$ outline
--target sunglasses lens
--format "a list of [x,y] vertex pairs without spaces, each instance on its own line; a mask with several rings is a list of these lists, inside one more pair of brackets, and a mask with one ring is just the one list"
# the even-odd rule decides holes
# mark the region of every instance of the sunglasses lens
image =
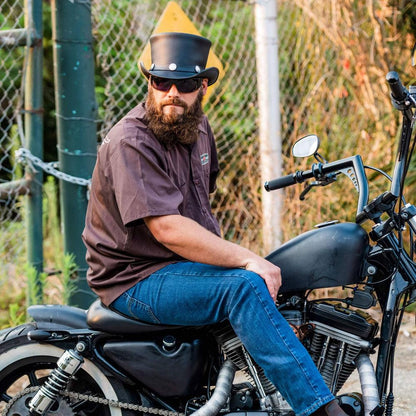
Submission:
[[184,93],[188,93],[196,91],[201,85],[201,79],[197,78],[191,78],[193,79],[188,79],[177,81],[175,82],[176,88],[177,86],[179,92]]
[[154,88],[160,91],[166,92],[169,91],[173,83],[172,80],[163,78],[155,77],[152,76],[151,79],[151,83]]
[[196,91],[201,85],[203,81],[199,78],[195,78],[180,80],[169,79],[156,77],[152,76],[151,79],[151,83],[154,88],[160,91],[167,92],[174,84],[180,93],[188,93]]

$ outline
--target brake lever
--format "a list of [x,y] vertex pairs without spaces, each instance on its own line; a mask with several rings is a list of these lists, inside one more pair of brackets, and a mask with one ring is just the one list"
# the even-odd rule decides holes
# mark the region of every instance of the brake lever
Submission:
[[306,195],[313,187],[318,186],[326,186],[336,181],[337,180],[336,175],[335,173],[324,176],[322,179],[309,183],[305,183],[305,187],[301,194],[300,194],[299,198],[302,202],[304,200]]
[[299,197],[299,198],[302,202],[304,200],[306,195],[314,186],[318,186],[318,182],[316,181],[315,181],[311,183],[305,183],[305,185],[304,189],[301,193]]

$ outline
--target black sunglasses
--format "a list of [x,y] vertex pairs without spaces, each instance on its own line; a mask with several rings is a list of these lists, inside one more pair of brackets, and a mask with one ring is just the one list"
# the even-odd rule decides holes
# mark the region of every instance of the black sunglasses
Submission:
[[202,83],[202,78],[174,79],[170,79],[151,76],[151,84],[154,89],[165,92],[168,92],[174,84],[180,93],[189,93],[193,92],[197,90],[201,87]]

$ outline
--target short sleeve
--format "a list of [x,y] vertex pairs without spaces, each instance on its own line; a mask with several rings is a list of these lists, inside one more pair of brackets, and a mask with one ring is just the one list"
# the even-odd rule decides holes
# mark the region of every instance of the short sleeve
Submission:
[[146,142],[134,140],[124,140],[120,142],[119,147],[110,160],[110,169],[116,200],[123,224],[126,225],[132,222],[151,216],[179,214],[179,207],[183,199],[181,192],[168,176],[167,170],[162,159],[158,156],[157,151]]

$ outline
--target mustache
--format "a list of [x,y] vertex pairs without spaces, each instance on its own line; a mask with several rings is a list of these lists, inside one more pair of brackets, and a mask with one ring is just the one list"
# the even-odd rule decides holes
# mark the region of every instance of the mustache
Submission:
[[161,102],[161,107],[169,105],[173,105],[180,106],[186,108],[188,107],[186,103],[184,101],[177,97],[173,97],[171,98],[167,98]]

